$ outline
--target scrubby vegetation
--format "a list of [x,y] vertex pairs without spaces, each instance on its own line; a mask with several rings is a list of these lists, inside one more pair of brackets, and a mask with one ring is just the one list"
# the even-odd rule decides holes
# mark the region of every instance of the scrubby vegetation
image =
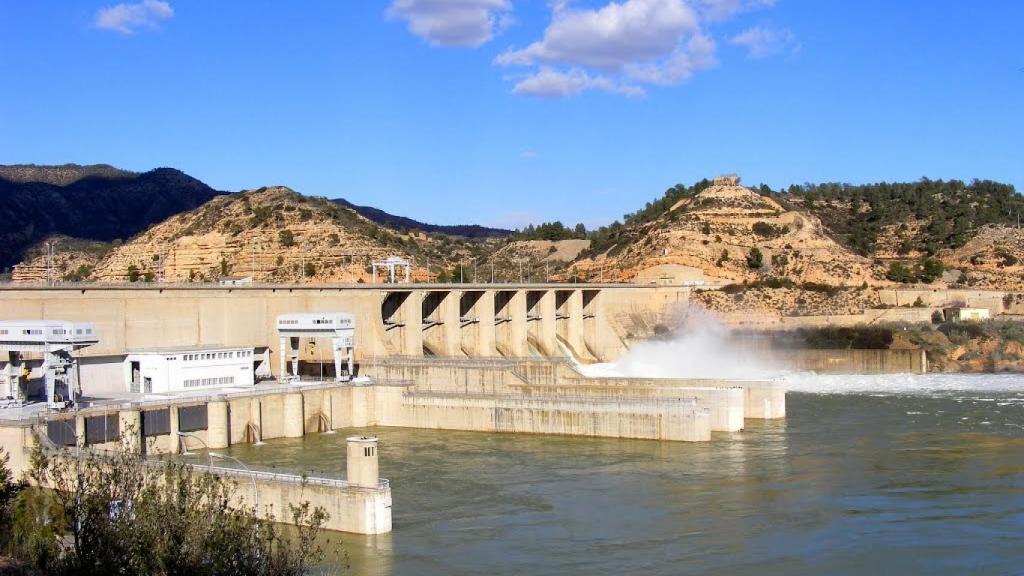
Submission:
[[944,266],[942,262],[933,258],[926,258],[910,267],[900,262],[891,262],[886,273],[886,277],[889,281],[904,283],[931,283],[940,278],[944,271]]
[[564,224],[559,221],[545,222],[535,226],[531,224],[521,230],[516,231],[509,239],[512,241],[523,240],[542,240],[553,241],[575,239],[583,239],[587,238],[587,230],[583,224],[579,223],[572,229],[567,228]]
[[[1024,198],[1017,194],[1013,186],[987,180],[974,180],[968,184],[958,180],[931,180],[924,178],[917,182],[856,185],[837,183],[791,185],[779,198],[799,202],[803,207],[819,217],[828,229],[850,248],[863,255],[870,254],[875,248],[883,227],[896,226],[902,238],[900,253],[907,253],[914,250],[930,255],[945,247],[960,247],[968,240],[971,231],[985,224],[1010,224],[1024,209]],[[906,222],[915,220],[923,222],[921,229],[913,232]]]
[[29,475],[32,483],[15,483],[8,467],[8,456],[0,452],[0,554],[18,559],[27,574],[56,575],[118,574],[127,575],[245,575],[302,576],[324,557],[316,539],[327,516],[323,509],[312,509],[307,503],[290,507],[290,517],[298,527],[288,535],[270,519],[258,518],[253,507],[231,507],[237,489],[235,483],[214,475],[196,472],[183,464],[168,460],[161,464],[145,461],[145,456],[127,453],[83,454],[80,461],[68,452],[59,457],[36,450]]

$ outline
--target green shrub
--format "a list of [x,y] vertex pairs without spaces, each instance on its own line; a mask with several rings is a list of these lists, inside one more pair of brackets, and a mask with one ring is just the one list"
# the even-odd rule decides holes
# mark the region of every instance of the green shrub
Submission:
[[763,253],[756,247],[752,247],[747,254],[746,259],[747,266],[752,269],[760,269],[763,265]]
[[279,231],[279,242],[281,246],[286,247],[290,247],[295,245],[293,233],[287,229],[283,229]]

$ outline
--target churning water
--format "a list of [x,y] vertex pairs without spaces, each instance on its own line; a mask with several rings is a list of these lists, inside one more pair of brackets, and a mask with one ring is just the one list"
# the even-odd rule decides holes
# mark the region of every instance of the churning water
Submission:
[[[748,421],[748,429],[738,434],[716,434],[710,443],[684,443],[379,428],[373,430],[381,439],[381,473],[393,481],[394,533],[380,537],[332,536],[331,550],[345,549],[352,573],[365,575],[476,574],[760,574],[1022,574],[1024,563],[1024,380],[1015,376],[942,376],[828,377],[791,374],[787,420],[776,422]],[[344,433],[232,447],[231,454],[248,463],[344,474]]]

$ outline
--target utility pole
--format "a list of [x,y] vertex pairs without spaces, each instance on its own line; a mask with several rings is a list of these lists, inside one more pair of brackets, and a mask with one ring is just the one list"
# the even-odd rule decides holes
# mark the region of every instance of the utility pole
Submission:
[[463,264],[460,260],[459,266],[460,274],[460,283],[464,283],[463,268]]
[[491,267],[491,282],[493,285],[494,281],[494,264],[492,260]]
[[520,260],[519,263],[519,283],[522,284],[523,282],[523,277],[522,260]]

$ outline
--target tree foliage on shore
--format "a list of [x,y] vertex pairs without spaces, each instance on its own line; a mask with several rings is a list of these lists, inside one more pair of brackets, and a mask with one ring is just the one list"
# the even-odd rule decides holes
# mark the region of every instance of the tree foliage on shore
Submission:
[[583,239],[587,238],[587,232],[585,227],[581,222],[571,229],[567,227],[560,221],[544,222],[536,226],[531,224],[522,229],[515,232],[510,238],[511,241],[528,240],[543,240],[552,241],[576,239]]
[[[958,180],[932,180],[924,178],[916,182],[855,185],[838,183],[791,185],[780,198],[800,201],[803,207],[820,218],[825,226],[842,242],[861,255],[870,254],[875,248],[884,226],[896,226],[901,242],[897,250],[904,254],[915,250],[930,255],[945,247],[957,248],[967,242],[972,231],[983,225],[1016,223],[1018,215],[1024,211],[1024,199],[1012,186],[988,180],[974,180],[968,183]],[[911,230],[906,223],[911,221],[921,221],[924,225],[918,230]]]
[[[790,207],[807,211],[820,218],[827,229],[838,241],[861,255],[869,255],[874,251],[884,227],[895,226],[900,240],[898,252],[906,255],[914,250],[931,256],[943,247],[962,247],[975,229],[987,224],[1015,224],[1019,214],[1024,213],[1024,199],[1012,186],[989,180],[974,180],[968,183],[958,180],[932,180],[924,178],[915,182],[885,182],[861,185],[830,183],[794,185],[775,191],[763,184],[753,189],[759,194],[772,197]],[[693,197],[714,184],[709,179],[703,179],[690,186],[677,184],[636,212],[625,214],[623,222],[618,221],[590,232],[592,246],[587,255],[604,253],[637,237],[637,226],[654,221],[668,213],[679,200]],[[754,232],[761,236],[772,237],[779,232],[760,225]],[[907,222],[921,221],[922,227],[912,230]]]
[[[324,557],[316,539],[327,514],[321,509],[311,509],[308,503],[290,507],[289,513],[297,528],[289,538],[269,519],[259,518],[253,508],[238,504],[237,484],[215,475],[197,472],[179,461],[147,462],[144,457],[126,452],[100,455],[84,454],[79,461],[72,454],[48,455],[37,449],[29,475],[33,487],[18,486],[0,526],[2,551],[18,559],[39,574],[70,575],[279,575],[300,576]],[[0,497],[13,485],[9,472],[0,472]],[[7,471],[5,460],[0,469]]]

